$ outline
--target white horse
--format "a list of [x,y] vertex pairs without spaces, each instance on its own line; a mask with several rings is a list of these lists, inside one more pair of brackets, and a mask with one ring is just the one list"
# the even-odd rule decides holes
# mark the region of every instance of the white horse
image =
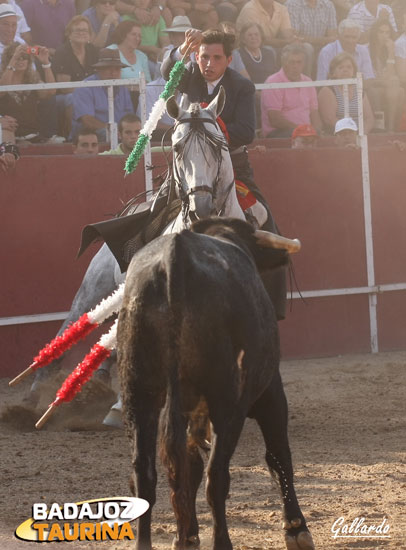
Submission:
[[[233,169],[226,139],[215,119],[221,114],[225,101],[225,93],[222,87],[219,93],[205,109],[193,103],[187,110],[181,108],[173,97],[167,101],[167,111],[176,120],[172,139],[173,159],[173,176],[177,191],[182,201],[182,208],[176,219],[164,229],[163,233],[178,232],[187,227],[197,219],[212,215],[227,216],[245,220],[245,216],[238,202],[235,186]],[[62,334],[64,330],[84,313],[91,310],[104,298],[110,295],[125,278],[115,258],[105,243],[92,260],[86,272],[81,285],[74,299],[68,316],[58,333]],[[37,370],[30,392],[25,401],[34,407],[38,403],[42,384],[63,360],[68,359],[69,351],[46,367]],[[250,212],[256,217],[259,227],[266,221],[267,214],[264,206],[257,202],[255,211]],[[100,373],[107,373],[115,358],[115,354],[102,365]]]

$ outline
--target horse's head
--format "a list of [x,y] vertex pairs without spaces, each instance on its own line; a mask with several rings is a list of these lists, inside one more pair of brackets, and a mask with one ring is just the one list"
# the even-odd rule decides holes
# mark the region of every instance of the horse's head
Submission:
[[178,187],[180,196],[189,213],[192,218],[204,218],[214,214],[221,214],[223,204],[227,199],[227,188],[230,190],[234,180],[233,170],[226,140],[216,120],[223,110],[225,99],[225,90],[221,87],[219,93],[207,107],[203,108],[197,103],[193,104],[186,110],[179,106],[173,96],[167,102],[167,110],[169,115],[176,120],[172,140],[174,177]]

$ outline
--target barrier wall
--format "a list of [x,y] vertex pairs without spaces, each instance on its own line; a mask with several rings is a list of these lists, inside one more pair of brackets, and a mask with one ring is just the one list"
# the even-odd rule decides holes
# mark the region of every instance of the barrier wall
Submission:
[[[79,261],[75,258],[84,224],[109,218],[130,198],[143,189],[143,170],[140,166],[134,174],[124,178],[122,157],[79,158],[66,156],[33,156],[21,158],[13,174],[0,176],[0,202],[2,226],[0,241],[1,281],[0,318],[67,311],[87,266],[97,247],[91,247]],[[300,291],[367,287],[360,152],[325,148],[304,151],[281,149],[250,153],[257,181],[263,189],[283,234],[301,238],[303,249],[293,260],[296,278]],[[293,300],[286,320],[280,323],[283,357],[311,357],[370,351],[368,294],[346,295]],[[370,150],[373,229],[376,284],[406,283],[405,243],[406,225],[404,213],[406,194],[404,179],[406,155],[390,147]],[[1,353],[0,376],[10,376],[24,369],[42,346],[54,336],[61,322],[52,322],[0,325]],[[406,345],[404,314],[406,306],[406,290],[378,293],[378,333],[380,350],[404,349]],[[154,164],[163,164],[163,156],[155,155]]]

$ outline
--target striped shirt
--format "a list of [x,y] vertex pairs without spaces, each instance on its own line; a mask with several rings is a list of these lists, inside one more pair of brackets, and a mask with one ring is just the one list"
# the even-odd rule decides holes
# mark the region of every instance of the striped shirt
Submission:
[[363,32],[367,32],[371,27],[378,19],[382,10],[386,10],[388,13],[389,22],[395,31],[397,32],[397,27],[393,12],[390,6],[385,4],[378,4],[377,12],[376,16],[370,13],[368,9],[365,4],[365,0],[363,0],[357,4],[352,7],[348,15],[348,18],[357,21],[361,28]]
[[299,35],[315,37],[325,37],[328,31],[337,28],[336,14],[335,9],[330,0],[317,0],[316,7],[311,7],[306,0],[288,0],[285,5],[288,9],[292,27]]

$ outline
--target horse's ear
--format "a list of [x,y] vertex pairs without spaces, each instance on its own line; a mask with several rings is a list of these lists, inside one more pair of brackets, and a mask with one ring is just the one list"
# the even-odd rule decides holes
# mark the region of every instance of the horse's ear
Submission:
[[216,118],[221,115],[222,112],[224,107],[226,98],[226,94],[225,90],[223,86],[220,86],[220,87],[219,91],[217,95],[211,102],[208,106],[207,109],[211,111],[213,114],[215,118]]
[[175,98],[175,96],[172,96],[167,100],[166,105],[167,113],[174,119],[178,120],[185,111],[184,110],[181,106],[179,106]]

